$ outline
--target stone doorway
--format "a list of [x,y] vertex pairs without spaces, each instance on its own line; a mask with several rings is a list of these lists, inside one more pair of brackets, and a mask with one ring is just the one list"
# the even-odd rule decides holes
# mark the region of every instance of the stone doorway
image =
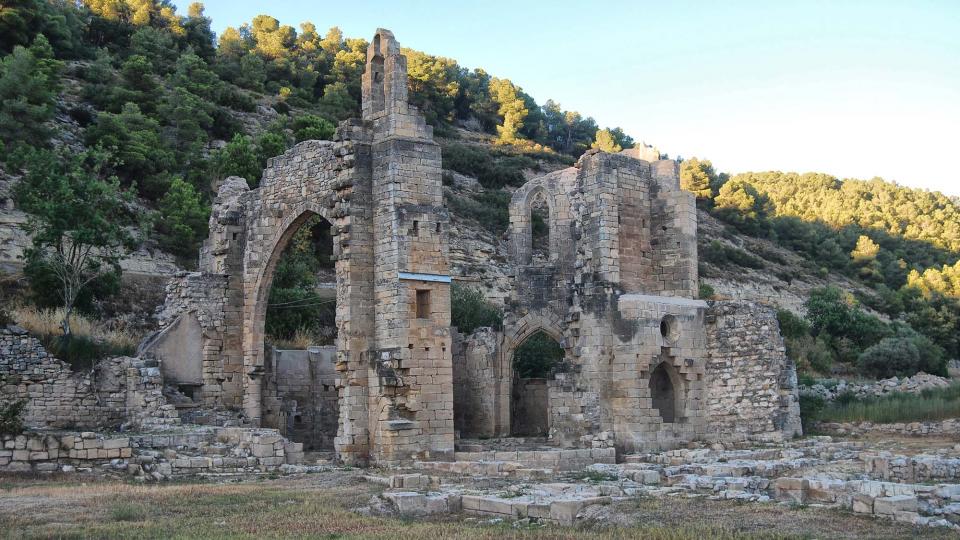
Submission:
[[514,352],[511,360],[512,364],[513,378],[511,386],[510,417],[510,436],[515,437],[546,437],[549,433],[549,383],[553,378],[556,368],[563,358],[564,352],[559,343],[543,331],[537,331],[524,340]]
[[649,386],[652,403],[653,408],[657,410],[661,418],[664,423],[673,423],[677,421],[677,398],[678,392],[674,384],[673,375],[670,371],[674,368],[665,362],[661,362],[654,370],[651,374],[649,381]]

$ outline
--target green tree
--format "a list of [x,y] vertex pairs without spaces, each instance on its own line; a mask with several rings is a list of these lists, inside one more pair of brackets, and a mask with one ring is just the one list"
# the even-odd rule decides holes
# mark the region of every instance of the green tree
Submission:
[[158,200],[167,189],[168,179],[165,174],[176,167],[175,155],[163,141],[159,124],[151,118],[144,115],[135,103],[127,103],[120,114],[100,113],[95,124],[88,128],[85,141],[91,146],[99,146],[109,152],[113,158],[113,170],[124,180],[124,184],[129,185],[137,184],[140,194],[150,200]]
[[523,125],[524,120],[528,114],[524,101],[520,95],[519,89],[509,80],[492,78],[489,87],[491,98],[499,105],[498,113],[502,120],[496,129],[498,134],[497,143],[502,144],[510,144],[516,141],[518,132]]
[[36,20],[40,15],[40,7],[37,0],[14,0],[3,2],[0,6],[0,52],[7,53],[11,52],[15,46],[28,44],[35,33]]
[[722,219],[732,224],[744,232],[751,234],[761,234],[765,232],[766,219],[772,211],[772,206],[768,198],[760,193],[748,182],[741,180],[731,180],[723,185],[715,199],[715,213]]
[[42,34],[37,36],[30,48],[18,46],[0,62],[0,141],[8,144],[15,141],[45,147],[52,132],[47,123],[54,116],[56,99],[60,86],[60,72],[62,64],[53,58],[53,51],[47,39]]
[[623,149],[616,141],[612,133],[609,129],[597,130],[595,139],[590,148],[598,149],[605,152],[612,153],[618,153]]
[[308,114],[297,116],[293,121],[293,129],[295,138],[297,142],[313,139],[322,140],[329,140],[333,135],[336,128],[332,123],[325,119],[315,115]]
[[238,134],[223,148],[217,152],[214,161],[216,169],[216,178],[221,179],[231,176],[238,176],[246,179],[251,187],[255,187],[259,183],[262,172],[262,168],[258,160],[252,139],[247,136]]
[[514,352],[513,361],[515,376],[522,378],[544,378],[549,377],[557,366],[564,359],[564,350],[558,343],[545,333],[540,331],[527,338]]
[[457,328],[459,332],[465,335],[471,334],[479,327],[489,327],[499,330],[502,326],[503,316],[501,311],[487,301],[482,292],[478,289],[454,283],[451,289],[451,325]]
[[163,96],[163,90],[161,84],[154,74],[153,66],[146,57],[139,55],[133,55],[126,60],[121,69],[123,89],[114,89],[118,102],[134,102],[145,112],[149,114],[155,113]]
[[18,206],[28,214],[27,230],[32,234],[32,243],[25,256],[30,263],[44,265],[57,277],[60,294],[65,310],[61,324],[65,336],[71,336],[70,319],[78,297],[93,282],[106,274],[120,275],[119,259],[134,244],[127,227],[133,222],[127,208],[130,196],[121,190],[117,179],[102,176],[103,156],[93,153],[60,156],[45,150],[24,151],[15,158],[16,166],[25,173],[13,192]]
[[[694,194],[697,198],[698,202],[707,201],[713,196],[713,191],[712,187],[716,181],[716,173],[710,160],[700,160],[695,157],[684,161],[680,165],[680,182],[681,188]],[[733,202],[729,200],[725,202]],[[739,209],[739,202],[737,206]]]
[[192,185],[179,178],[174,178],[159,205],[160,219],[158,223],[159,243],[166,250],[181,256],[193,255],[196,251],[199,243],[207,234],[207,222],[209,215],[209,206],[202,200],[201,196]]
[[357,115],[359,111],[359,103],[350,93],[346,84],[342,82],[336,82],[326,86],[322,97],[318,105],[319,110],[325,117],[340,121],[350,118]]
[[172,35],[168,32],[154,27],[147,26],[138,29],[131,35],[129,47],[127,51],[131,56],[136,55],[144,57],[155,69],[154,74],[166,75],[173,70],[177,61],[179,52]]

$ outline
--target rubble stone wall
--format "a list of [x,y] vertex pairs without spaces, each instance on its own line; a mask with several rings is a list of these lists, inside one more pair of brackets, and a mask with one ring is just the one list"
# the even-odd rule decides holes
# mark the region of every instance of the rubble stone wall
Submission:
[[41,343],[21,329],[9,327],[0,331],[0,401],[7,403],[19,400],[28,400],[23,422],[30,428],[91,428],[114,427],[121,425],[142,426],[179,423],[177,413],[172,405],[167,404],[161,393],[162,381],[158,367],[138,358],[120,357],[99,361],[90,371],[79,372],[72,370],[71,366],[47,353]]
[[708,357],[706,367],[707,384],[706,409],[709,429],[706,435],[711,440],[733,441],[740,440],[779,440],[801,434],[796,372],[794,364],[786,355],[775,312],[772,308],[748,302],[735,301],[731,302],[712,302],[707,312],[707,339]]

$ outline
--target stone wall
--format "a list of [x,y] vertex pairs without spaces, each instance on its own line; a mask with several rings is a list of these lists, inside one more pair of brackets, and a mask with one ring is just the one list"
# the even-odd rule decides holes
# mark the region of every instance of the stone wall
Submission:
[[[199,391],[191,393],[194,400],[210,407],[230,407],[237,408],[241,407],[242,363],[235,331],[240,315],[239,308],[231,307],[233,303],[227,275],[195,272],[178,274],[167,286],[165,303],[157,315],[160,330],[147,338],[137,351],[139,357],[156,359],[160,364],[166,384],[199,386]],[[233,185],[228,178],[226,186]]]
[[333,450],[338,427],[339,408],[335,365],[336,347],[312,347],[306,350],[273,350],[268,354],[265,379],[264,410],[264,426],[277,428],[285,436],[304,445],[307,450]]
[[948,419],[940,421],[914,422],[907,422],[884,424],[877,424],[870,422],[852,422],[848,423],[820,422],[816,424],[816,431],[841,435],[861,435],[874,433],[893,434],[919,437],[928,435],[954,437],[960,436],[960,419]]
[[139,358],[119,357],[100,361],[90,371],[80,372],[73,371],[70,365],[48,354],[39,341],[17,327],[0,328],[0,400],[7,402],[26,399],[28,403],[24,415],[25,424],[32,428],[92,428],[115,427],[122,425],[139,426],[174,424],[179,422],[175,408],[167,403],[161,392],[162,380],[159,369],[154,363]]
[[772,308],[748,302],[733,302],[711,302],[706,314],[707,347],[708,357],[706,368],[707,385],[706,410],[708,430],[706,436],[711,440],[733,441],[742,440],[779,440],[801,434],[795,365],[786,355],[775,312]]
[[513,393],[511,397],[511,434],[517,436],[547,436],[549,429],[549,413],[548,380],[540,378],[514,378]]
[[850,395],[860,398],[867,398],[883,396],[888,394],[903,393],[918,394],[928,389],[945,388],[951,386],[951,379],[921,372],[913,376],[900,378],[893,377],[872,382],[849,382],[844,380],[834,381],[822,381],[810,386],[800,386],[799,390],[801,394],[817,396],[829,401],[843,395]]
[[502,336],[489,328],[480,328],[468,337],[454,332],[452,341],[454,416],[455,429],[459,432],[461,438],[484,437],[493,437],[497,435],[497,409],[500,403],[509,403],[509,396],[498,395],[502,387],[499,383],[499,342]]

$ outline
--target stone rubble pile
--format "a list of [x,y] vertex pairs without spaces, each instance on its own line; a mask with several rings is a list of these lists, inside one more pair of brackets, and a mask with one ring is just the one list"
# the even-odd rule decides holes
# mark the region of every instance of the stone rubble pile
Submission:
[[[552,460],[536,463],[537,452],[509,451],[502,461],[480,453],[458,453],[458,458],[477,457],[478,461],[458,461],[451,464],[417,463],[412,474],[398,474],[379,479],[389,488],[384,494],[384,504],[405,515],[457,512],[494,518],[573,524],[592,515],[591,506],[642,496],[695,496],[763,503],[806,504],[833,506],[917,525],[960,528],[960,445],[921,455],[910,456],[876,451],[859,441],[835,441],[829,437],[813,437],[789,443],[751,449],[697,448],[624,456],[624,463],[596,463],[575,471],[560,471]],[[527,454],[524,462],[509,460],[517,454]]]
[[827,401],[831,401],[842,395],[852,395],[859,398],[876,397],[896,393],[920,393],[925,390],[948,387],[951,383],[950,379],[921,372],[913,376],[901,378],[893,377],[872,382],[862,383],[849,382],[841,379],[834,384],[832,381],[819,382],[810,386],[800,385],[800,395],[808,395],[820,397]]
[[817,432],[840,435],[850,435],[857,436],[872,433],[895,434],[919,437],[924,436],[955,436],[960,435],[960,419],[949,419],[940,421],[879,424],[869,422],[853,422],[847,423],[821,422],[816,425]]

